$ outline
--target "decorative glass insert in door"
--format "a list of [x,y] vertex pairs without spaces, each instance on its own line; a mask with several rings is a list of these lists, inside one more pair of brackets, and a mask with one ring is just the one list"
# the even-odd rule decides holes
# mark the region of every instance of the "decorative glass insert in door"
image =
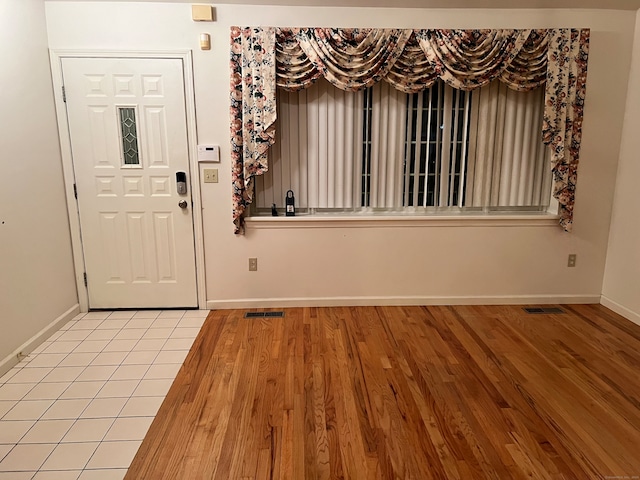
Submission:
[[136,115],[136,111],[134,107],[118,107],[122,142],[122,149],[124,165],[140,165],[137,134]]

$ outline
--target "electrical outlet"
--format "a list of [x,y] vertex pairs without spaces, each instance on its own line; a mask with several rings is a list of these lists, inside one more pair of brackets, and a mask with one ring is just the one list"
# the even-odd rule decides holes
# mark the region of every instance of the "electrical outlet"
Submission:
[[249,258],[249,271],[257,271],[258,269],[258,267],[257,258]]
[[203,170],[204,176],[204,183],[218,183],[218,169],[205,169]]
[[577,254],[569,254],[568,258],[568,262],[567,266],[570,267],[575,267],[576,265]]

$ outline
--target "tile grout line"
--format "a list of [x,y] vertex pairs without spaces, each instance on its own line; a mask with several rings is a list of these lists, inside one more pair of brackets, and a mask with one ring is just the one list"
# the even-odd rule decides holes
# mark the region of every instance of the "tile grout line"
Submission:
[[[23,434],[15,445],[19,445],[22,439],[24,439],[28,434],[36,425],[39,421],[43,420],[44,415],[49,411],[58,400],[61,400],[61,396],[75,383],[77,382],[77,378],[92,364],[90,362],[78,375],[75,379],[71,380],[68,387],[62,392],[60,394],[47,409],[43,412],[39,418],[35,420],[34,424]],[[61,363],[79,347],[82,342],[86,341],[86,337],[84,340],[80,341],[80,344],[74,348],[71,352],[68,352],[58,365],[54,367],[52,367],[52,371],[47,374],[43,379],[36,383],[30,391],[34,389],[39,385],[43,383],[59,383],[57,382],[44,382],[43,380],[58,367],[60,363]],[[90,331],[92,332],[96,331],[101,324],[108,318],[108,316],[104,319],[93,329]],[[71,430],[77,421],[81,417],[78,417],[65,433],[65,435]],[[101,352],[102,354],[108,343],[97,353],[96,358]],[[36,355],[43,354],[47,354],[43,350]],[[81,319],[76,321],[76,323],[86,317],[86,313]],[[80,416],[88,406],[80,412]],[[58,340],[54,340],[50,343],[54,343]],[[51,419],[54,420],[65,420],[63,419]],[[81,352],[84,353],[94,353],[92,352]],[[74,420],[73,418],[68,420]],[[91,334],[89,333],[87,337]],[[101,389],[105,386],[103,385]],[[28,393],[24,395],[26,396],[28,394]],[[28,399],[24,401],[29,401]],[[95,399],[95,396],[92,398]],[[69,329],[65,331],[69,331]],[[99,391],[95,394],[99,393]],[[34,367],[37,368],[39,367]],[[47,368],[49,367],[44,367]],[[63,368],[65,367],[60,367]]]
[[[104,443],[104,439],[110,430],[117,419],[120,418],[120,414],[124,409],[129,400],[133,397],[133,393],[135,393],[135,392],[140,385],[144,377],[151,367],[152,364],[153,366],[153,360],[152,362],[148,367],[142,377],[138,382],[138,383],[136,387],[128,398],[127,402],[124,403],[118,414],[114,419],[114,420],[107,431],[105,433],[102,440],[87,461],[87,462],[84,467],[83,470],[84,471],[91,461],[94,458],[95,454],[102,443]],[[139,343],[143,338],[142,336],[131,349],[130,353],[134,351],[133,350]],[[161,350],[162,352],[162,347],[158,350],[158,352],[154,358],[154,360],[156,359],[159,354]],[[162,312],[160,312],[154,319],[154,321],[159,319],[160,316]],[[171,336],[169,336],[162,345],[163,347],[167,342],[170,337]],[[182,318],[184,314],[178,320],[178,322],[176,322],[176,326]],[[147,332],[148,331],[153,327],[151,326],[147,328]],[[173,331],[178,327],[174,327],[172,331],[173,334]],[[166,397],[166,392],[164,395],[165,399]],[[155,420],[155,414],[153,417],[154,417]],[[146,433],[145,431],[145,435],[146,437]],[[114,373],[115,375],[115,370]]]
[[[113,442],[105,440],[109,432],[118,419],[123,418],[146,418],[150,417],[155,418],[157,412],[152,415],[136,415],[124,417],[120,416],[126,405],[131,399],[135,397],[133,394],[140,386],[151,368],[155,365],[172,365],[177,362],[159,363],[154,363],[163,351],[175,351],[173,350],[163,350],[176,331],[181,328],[202,328],[202,325],[206,319],[205,315],[202,324],[196,327],[180,327],[180,323],[186,318],[186,310],[178,317],[169,317],[165,320],[176,320],[172,327],[165,327],[161,326],[155,327],[152,325],[159,320],[165,311],[160,310],[155,317],[139,317],[145,319],[150,318],[151,324],[145,328],[145,333],[127,350],[122,352],[127,354],[119,363],[111,365],[92,365],[96,358],[105,352],[111,342],[115,340],[120,333],[127,329],[126,327],[133,321],[135,316],[138,312],[135,312],[130,318],[118,319],[116,320],[128,320],[123,326],[112,329],[119,331],[112,337],[111,337],[102,349],[96,352],[78,352],[76,351],[87,339],[94,332],[105,329],[100,329],[111,317],[114,312],[110,312],[104,319],[95,319],[100,321],[94,328],[86,330],[91,330],[89,334],[82,340],[78,340],[78,345],[68,352],[56,352],[46,353],[46,350],[58,341],[62,342],[68,340],[59,340],[66,332],[73,331],[73,324],[64,330],[59,330],[57,333],[63,332],[55,340],[47,342],[51,344],[35,354],[34,360],[40,354],[46,355],[49,354],[63,353],[65,355],[54,366],[36,367],[32,368],[50,368],[51,370],[39,382],[34,382],[33,386],[23,393],[12,407],[3,417],[15,408],[19,402],[26,401],[25,397],[37,387],[41,384],[52,383],[59,383],[57,382],[44,382],[44,379],[52,373],[57,368],[62,368],[61,365],[72,353],[96,353],[92,359],[78,374],[60,394],[59,393],[50,406],[35,420],[33,424],[20,438],[4,456],[0,458],[0,462],[4,460],[20,443],[33,429],[40,421],[57,420],[68,420],[66,419],[44,419],[42,418],[58,400],[63,400],[61,397],[75,384],[86,382],[103,382],[103,384],[97,392],[91,397],[81,397],[76,399],[80,399],[89,398],[89,403],[82,409],[77,418],[68,418],[72,423],[66,430],[58,442],[35,442],[23,445],[38,445],[49,444],[54,445],[53,449],[34,473],[34,477],[41,469],[51,456],[58,446],[65,444],[97,443],[97,445],[80,472],[80,476],[83,470],[87,470],[86,466],[90,463],[101,444]],[[116,381],[120,380],[125,381],[138,381],[130,395],[122,397],[104,397],[104,399],[111,398],[123,398],[127,400],[119,410],[116,416],[112,417],[88,417],[84,419],[81,416],[98,397],[99,393],[105,388],[106,384],[112,380]],[[62,442],[62,440],[79,421],[79,420],[85,420],[106,419],[112,419],[104,434],[100,440],[93,440],[90,442]],[[153,338],[145,339],[144,336],[155,328],[164,328],[170,331],[166,338],[161,338],[157,340],[164,340],[157,350],[155,348],[149,351],[155,353],[149,363],[124,363],[129,356],[133,353],[142,340],[153,340]],[[90,366],[114,366],[116,367],[106,380],[102,379],[98,380],[77,380]],[[129,379],[125,378],[116,380],[112,378],[120,368],[127,365],[134,366],[138,365],[147,367],[141,375],[139,379]],[[192,345],[195,338],[189,335],[185,337],[176,337],[175,340],[189,339]],[[174,381],[177,373],[168,378],[160,378],[156,379],[152,378],[146,380],[169,380]],[[72,321],[76,324],[80,321],[87,320],[86,315]],[[167,391],[162,395],[162,399],[166,398]],[[26,365],[16,370],[20,371],[26,367]],[[148,397],[148,395],[137,396],[140,398]],[[111,469],[121,469],[121,467],[112,467]],[[0,384],[0,387],[6,384],[6,381]],[[13,378],[17,372],[6,380]],[[199,318],[199,316],[193,316],[194,319]],[[141,353],[148,350],[140,350]],[[134,441],[132,440],[121,440],[124,441]],[[112,352],[116,354],[117,350]],[[76,365],[67,365],[73,367]],[[32,382],[23,382],[27,384]],[[70,401],[75,398],[69,398]],[[181,351],[184,349],[174,350]],[[85,329],[77,329],[80,331]],[[158,397],[156,395],[151,397]]]
[[[20,441],[25,438],[25,437],[34,427],[37,423],[38,421],[42,420],[42,417],[46,414],[56,401],[61,398],[57,397],[59,398],[55,400],[54,401],[50,407],[45,410],[42,414],[27,431],[24,435],[22,435],[18,441],[13,447],[11,450],[12,452],[19,444],[20,446]],[[53,453],[61,443],[62,442],[57,442],[53,443],[50,443],[56,445],[54,447],[49,454],[38,467],[35,471],[34,476],[33,474],[32,479],[39,472],[47,461],[51,456]],[[62,437],[61,440],[65,437],[71,429],[76,423],[78,419],[77,418],[65,433]],[[76,379],[72,380],[68,388],[63,391],[66,391],[88,367],[88,365],[87,367],[81,371]],[[42,383],[46,383],[47,382],[42,382],[46,376],[41,380],[41,381],[36,384],[36,386]],[[75,348],[72,351],[67,354],[67,356],[74,352]],[[84,411],[86,408],[86,406],[80,414],[81,415]],[[55,343],[56,339],[50,343]],[[42,353],[46,353],[43,351],[38,353],[38,354]],[[96,328],[91,331],[94,331],[97,329],[97,325]],[[53,367],[52,371],[56,368],[58,367]],[[102,324],[104,322],[101,322],[98,326]],[[48,445],[49,443],[42,443]],[[64,392],[60,394],[61,396]],[[90,443],[88,442],[83,442],[86,443]],[[103,321],[107,319],[105,317],[105,319]],[[10,452],[6,454],[8,455]],[[80,345],[82,342],[81,340]],[[105,347],[103,348],[106,348],[106,344]],[[53,383],[55,382],[50,382]],[[91,403],[90,401],[89,404]],[[69,419],[72,420],[74,419]]]

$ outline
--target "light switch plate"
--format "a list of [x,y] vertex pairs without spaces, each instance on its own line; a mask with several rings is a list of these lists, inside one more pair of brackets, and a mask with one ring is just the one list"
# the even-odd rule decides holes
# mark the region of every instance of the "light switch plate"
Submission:
[[218,183],[218,169],[205,169],[203,170],[204,178],[204,183]]

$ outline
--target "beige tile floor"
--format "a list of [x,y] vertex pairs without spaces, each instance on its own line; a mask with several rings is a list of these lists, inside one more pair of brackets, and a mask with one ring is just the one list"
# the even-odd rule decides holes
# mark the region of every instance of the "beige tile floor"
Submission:
[[0,379],[0,480],[122,480],[151,423],[209,312],[204,310],[158,310],[154,311],[132,311],[94,312],[78,315]]

